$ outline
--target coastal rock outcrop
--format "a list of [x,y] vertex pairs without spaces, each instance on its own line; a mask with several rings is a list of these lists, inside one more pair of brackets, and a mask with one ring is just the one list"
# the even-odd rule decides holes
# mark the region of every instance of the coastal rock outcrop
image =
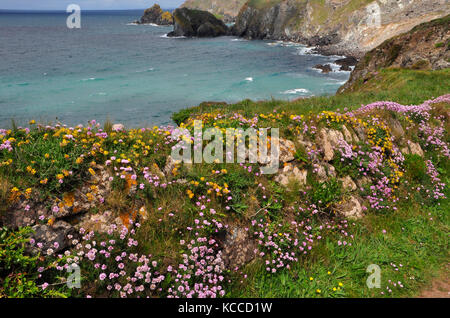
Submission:
[[143,15],[137,23],[142,24],[147,24],[168,25],[172,25],[173,23],[173,18],[171,13],[167,11],[163,11],[159,5],[158,4],[154,4],[151,8],[145,10]]
[[232,31],[235,35],[253,39],[270,39],[296,41],[313,46],[319,46],[321,53],[350,55],[360,57],[366,52],[376,47],[388,39],[405,32],[417,25],[447,15],[450,11],[450,2],[443,0],[385,0],[381,1],[317,0],[253,0],[248,2],[242,7]]
[[317,69],[321,71],[321,72],[326,74],[332,72],[332,68],[331,68],[330,64],[318,64],[313,67],[315,69]]
[[374,49],[368,52],[364,56],[354,69],[348,82],[338,90],[339,92],[350,91],[355,87],[354,84],[363,84],[376,75],[381,68],[394,67],[415,69],[436,70],[450,67],[450,14],[445,17],[430,22],[419,25],[410,31],[395,37],[386,41]]
[[228,27],[224,23],[224,22],[218,19],[212,14],[208,12],[199,10],[193,10],[186,8],[180,8],[175,10],[173,14],[174,20],[174,31],[168,34],[169,37],[180,36],[192,37],[196,36],[201,37],[215,37],[228,34]]

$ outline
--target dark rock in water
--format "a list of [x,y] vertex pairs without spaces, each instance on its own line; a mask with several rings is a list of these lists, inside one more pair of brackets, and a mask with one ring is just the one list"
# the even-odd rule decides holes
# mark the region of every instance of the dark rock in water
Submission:
[[316,69],[318,69],[322,71],[322,73],[326,73],[325,74],[332,72],[332,69],[330,65],[329,64],[321,65],[323,64],[318,64],[313,67]]
[[178,36],[184,36],[191,37],[195,36],[202,37],[215,37],[229,34],[228,33],[228,28],[222,21],[218,19],[212,14],[208,12],[199,10],[193,10],[185,8],[175,9],[173,14],[174,20],[174,31],[168,34],[169,37]]
[[139,24],[151,24],[149,23],[160,25],[172,25],[173,23],[173,17],[171,13],[167,11],[163,11],[159,5],[155,4],[150,8],[145,10],[143,15],[139,21],[136,22]]
[[358,60],[354,57],[350,57],[352,56],[336,60],[335,63],[340,66],[340,70],[343,71],[352,71],[351,66],[355,66],[357,64]]

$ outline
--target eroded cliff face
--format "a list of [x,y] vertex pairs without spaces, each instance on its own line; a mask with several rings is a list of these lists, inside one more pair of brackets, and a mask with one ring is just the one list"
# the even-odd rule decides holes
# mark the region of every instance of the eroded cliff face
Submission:
[[448,16],[418,25],[408,32],[389,39],[376,48],[366,53],[356,66],[352,73],[348,82],[338,90],[341,92],[346,92],[355,90],[359,85],[363,85],[372,78],[377,75],[378,71],[383,68],[392,67],[427,70],[436,70],[450,67],[450,14]]
[[231,22],[235,20],[241,8],[247,0],[187,0],[180,6],[185,8],[207,11],[221,18],[226,22]]
[[232,32],[236,35],[249,38],[290,40],[320,46],[323,52],[349,54],[359,56],[376,47],[388,39],[409,30],[418,24],[442,17],[450,13],[450,1],[445,0],[303,0],[250,0],[242,7]]

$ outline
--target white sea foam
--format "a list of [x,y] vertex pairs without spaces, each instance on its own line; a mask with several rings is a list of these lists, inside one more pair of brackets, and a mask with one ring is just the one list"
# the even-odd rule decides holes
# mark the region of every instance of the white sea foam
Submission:
[[287,90],[283,92],[282,93],[282,94],[291,95],[305,95],[310,93],[311,92],[307,89],[303,88],[297,88],[295,89]]
[[292,47],[295,47],[302,46],[302,44],[294,42],[288,41],[276,41],[274,42],[268,42],[267,45],[272,46]]
[[253,82],[254,78],[253,80],[253,77],[249,77],[245,78],[245,81],[252,82]]
[[169,37],[168,34],[164,34],[159,37],[161,38],[175,39],[179,39],[186,38],[185,36],[177,36]]
[[[348,71],[341,70],[341,66],[335,63],[330,63],[330,67],[331,66],[333,72],[338,73],[348,73],[352,71]],[[351,69],[352,70],[353,70],[354,66],[350,67]]]
[[310,47],[303,45],[302,45],[298,47],[296,53],[298,55],[307,55],[320,56],[320,54],[317,54],[316,51],[317,47]]
[[162,26],[157,24],[151,23],[142,23],[130,22],[132,23],[128,23],[125,25],[132,26],[144,25],[151,26]]
[[136,73],[150,72],[154,71],[154,68],[152,67],[149,68],[144,70],[137,70]]

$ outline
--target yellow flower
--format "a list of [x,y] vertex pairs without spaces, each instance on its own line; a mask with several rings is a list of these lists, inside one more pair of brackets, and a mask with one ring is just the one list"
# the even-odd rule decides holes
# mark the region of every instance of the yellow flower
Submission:
[[312,277],[310,277],[310,281],[313,281],[315,279]]
[[31,125],[35,124],[36,123],[35,120],[32,120],[28,123]]
[[50,157],[48,153],[47,153],[43,156],[47,159]]
[[13,192],[17,192],[20,190],[16,187],[13,187],[11,190],[11,192],[15,193]]
[[341,287],[343,287],[343,284],[340,282],[337,284]]
[[320,294],[322,292],[320,291],[322,290],[318,289],[315,291]]
[[91,175],[94,176],[96,174],[94,170],[91,168],[88,169],[88,170]]
[[46,178],[42,180],[41,179],[40,184],[45,184],[43,185],[47,184],[48,180],[47,178]]
[[57,173],[56,178],[60,180],[64,178],[64,175],[62,174],[58,174]]

